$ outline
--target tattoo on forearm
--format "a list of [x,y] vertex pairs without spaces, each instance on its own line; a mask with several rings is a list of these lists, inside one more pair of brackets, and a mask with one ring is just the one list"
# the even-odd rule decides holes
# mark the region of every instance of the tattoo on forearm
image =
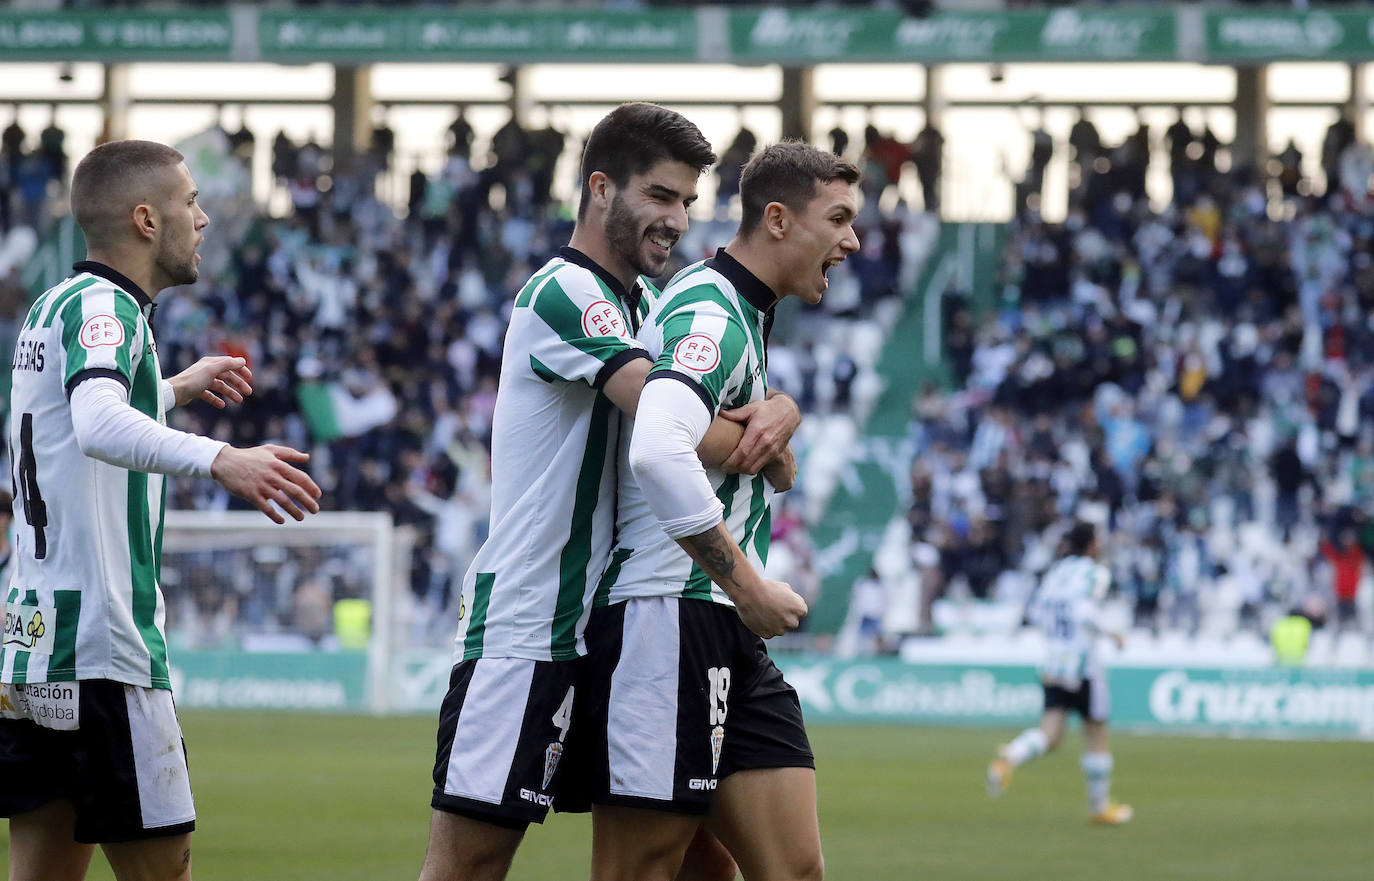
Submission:
[[700,556],[703,566],[711,576],[732,580],[735,567],[735,558],[734,549],[721,536],[718,530],[714,528],[708,531],[683,539],[690,549]]

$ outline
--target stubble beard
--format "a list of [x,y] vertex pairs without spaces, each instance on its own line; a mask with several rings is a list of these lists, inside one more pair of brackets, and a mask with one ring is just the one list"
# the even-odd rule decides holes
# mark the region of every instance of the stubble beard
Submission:
[[155,262],[158,268],[166,278],[170,279],[169,287],[193,284],[198,280],[198,270],[194,258],[194,247],[185,258],[178,258],[168,253],[164,247],[159,252]]
[[653,277],[661,274],[666,265],[658,266],[648,265],[643,252],[643,243],[644,231],[640,230],[636,219],[618,194],[612,200],[604,221],[604,232],[611,249],[625,260],[637,273]]

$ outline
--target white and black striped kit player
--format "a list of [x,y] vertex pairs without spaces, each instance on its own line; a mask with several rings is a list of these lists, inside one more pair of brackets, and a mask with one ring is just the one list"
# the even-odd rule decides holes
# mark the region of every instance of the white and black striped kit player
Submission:
[[[738,770],[815,766],[797,695],[768,655],[763,642],[745,627],[727,596],[663,529],[635,481],[622,442],[616,545],[596,596],[588,635],[591,651],[585,714],[577,726],[590,741],[588,795],[594,802],[690,813],[707,811],[720,779]],[[679,381],[691,388],[712,415],[766,398],[765,344],[775,293],[722,249],[712,258],[684,269],[668,283],[638,334],[655,363],[647,382]],[[757,571],[764,569],[770,536],[772,488],[763,476],[732,475],[706,468],[727,529]]]
[[[0,728],[9,775],[0,800],[0,814],[10,816],[63,796],[76,804],[76,840],[103,843],[191,831],[195,817],[184,748],[170,689],[164,604],[159,582],[165,476],[124,468],[85,455],[76,440],[69,397],[78,384],[91,379],[115,380],[127,389],[129,405],[164,426],[168,404],[149,321],[152,301],[135,283],[101,263],[82,262],[76,274],[42,294],[30,308],[19,335],[13,366],[9,444],[14,492],[15,532],[0,652]],[[43,769],[28,777],[24,768]]]
[[575,249],[565,248],[533,275],[517,295],[506,336],[492,431],[492,503],[489,534],[464,578],[451,684],[441,709],[432,807],[489,822],[519,827],[543,819],[556,791],[585,640],[584,631],[594,591],[610,551],[614,525],[616,452],[621,425],[620,412],[600,390],[603,382],[631,359],[648,357],[630,331],[636,298],[603,269]]

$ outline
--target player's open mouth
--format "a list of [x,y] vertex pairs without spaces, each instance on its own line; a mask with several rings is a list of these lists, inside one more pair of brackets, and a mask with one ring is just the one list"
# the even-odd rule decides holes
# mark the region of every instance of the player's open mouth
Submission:
[[828,272],[834,266],[842,262],[844,258],[833,258],[823,262],[821,266],[821,286],[822,290],[828,288]]
[[647,236],[651,244],[662,250],[666,253],[670,252],[676,242],[676,238],[667,236],[651,234]]

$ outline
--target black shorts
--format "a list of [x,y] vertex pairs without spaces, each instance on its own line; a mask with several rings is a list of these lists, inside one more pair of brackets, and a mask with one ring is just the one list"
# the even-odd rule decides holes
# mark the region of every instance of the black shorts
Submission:
[[[193,831],[195,818],[185,750],[170,691],[133,686],[106,680],[89,681],[0,686],[0,760],[0,816],[14,817],[61,798],[72,802],[76,815],[74,838],[80,843],[101,844],[179,835]],[[12,718],[22,711],[25,697],[29,708],[26,718]]]
[[1083,679],[1077,688],[1067,688],[1060,684],[1047,682],[1043,684],[1045,710],[1057,709],[1077,713],[1084,721],[1107,722],[1110,710],[1110,698],[1105,676],[1096,676]]
[[578,705],[576,750],[579,785],[560,800],[561,809],[586,809],[589,804],[608,804],[696,814],[708,811],[719,780],[739,770],[815,766],[797,695],[768,655],[763,642],[743,625],[734,608],[706,601],[656,597],[632,599],[593,611],[586,632],[589,649],[587,679]]
[[453,669],[449,689],[440,709],[432,808],[508,828],[523,829],[531,822],[542,823],[554,800],[561,771],[570,763],[562,760],[572,721],[576,679],[583,664],[582,660],[553,662],[511,658],[481,658],[458,663]]

